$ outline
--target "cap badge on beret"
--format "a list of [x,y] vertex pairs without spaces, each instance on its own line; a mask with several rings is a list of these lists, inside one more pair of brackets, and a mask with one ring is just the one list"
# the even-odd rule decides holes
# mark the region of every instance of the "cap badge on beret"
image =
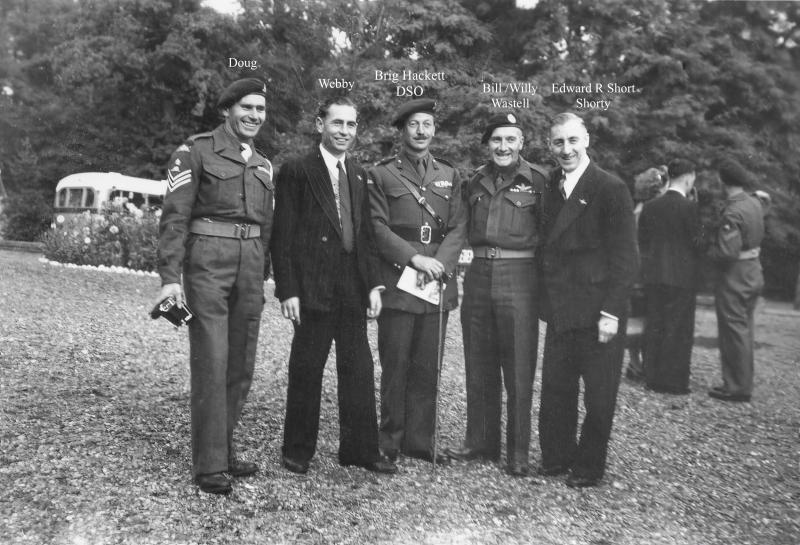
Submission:
[[507,116],[507,118],[508,122],[513,123],[517,123],[516,119],[514,115],[509,113]]

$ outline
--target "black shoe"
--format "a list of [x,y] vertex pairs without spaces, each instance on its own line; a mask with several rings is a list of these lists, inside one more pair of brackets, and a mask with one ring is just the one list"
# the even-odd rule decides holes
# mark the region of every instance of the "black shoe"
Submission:
[[304,474],[308,472],[309,466],[309,461],[302,461],[293,459],[284,455],[282,458],[282,463],[285,468],[290,471],[296,473],[300,474]]
[[527,464],[519,463],[511,463],[506,466],[505,471],[509,475],[517,477],[525,477],[529,475],[529,469]]
[[549,477],[553,476],[557,476],[565,474],[569,472],[569,467],[561,465],[548,466],[541,465],[537,467],[537,474],[543,476]]
[[195,482],[203,492],[218,494],[226,494],[230,493],[232,489],[231,480],[222,472],[198,475],[195,478]]
[[398,467],[393,463],[384,457],[372,462],[365,463],[357,462],[348,463],[339,461],[341,466],[352,466],[361,467],[372,472],[386,474],[396,474],[398,471]]
[[629,367],[628,367],[625,374],[626,378],[632,381],[639,382],[644,381],[644,374]]
[[751,402],[751,395],[745,394],[737,394],[733,393],[717,388],[713,388],[708,391],[708,395],[713,398],[725,401],[736,402]]
[[600,479],[599,477],[592,477],[582,476],[574,474],[570,474],[566,481],[566,485],[572,488],[581,488],[598,486]]
[[[433,457],[431,452],[421,451],[410,451],[403,453],[408,457],[422,460],[433,463]],[[446,466],[450,465],[451,461],[450,457],[442,453],[437,453],[436,458],[436,465]]]
[[228,466],[228,473],[234,477],[242,477],[252,475],[258,472],[259,468],[256,463],[234,459],[229,461]]
[[481,460],[496,461],[498,460],[499,456],[491,454],[485,451],[468,447],[461,447],[457,448],[448,448],[444,450],[444,454],[449,457],[456,460],[461,461]]
[[394,449],[388,449],[384,451],[383,452],[383,457],[389,461],[393,463],[394,463],[398,460],[399,454],[398,450]]

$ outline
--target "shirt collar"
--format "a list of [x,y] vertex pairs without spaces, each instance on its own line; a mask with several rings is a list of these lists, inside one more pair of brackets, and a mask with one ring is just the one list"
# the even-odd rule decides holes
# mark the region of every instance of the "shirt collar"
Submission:
[[581,164],[574,170],[570,172],[564,172],[564,179],[565,177],[564,188],[567,197],[569,197],[577,184],[579,180],[589,166],[590,162],[587,157],[586,163]]
[[319,147],[322,157],[329,171],[338,172],[337,163],[341,161],[343,167],[346,173],[345,163],[346,155],[347,154],[343,154],[338,158],[332,154],[320,143]]
[[686,193],[680,188],[671,186],[666,190],[669,191],[674,191],[678,193],[684,197],[686,197]]

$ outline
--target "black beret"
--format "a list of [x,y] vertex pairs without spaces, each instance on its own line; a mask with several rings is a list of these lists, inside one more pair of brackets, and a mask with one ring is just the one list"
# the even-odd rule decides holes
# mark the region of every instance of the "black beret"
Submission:
[[251,94],[255,94],[267,97],[267,92],[265,83],[257,78],[244,78],[236,81],[232,83],[223,91],[218,100],[217,105],[217,109],[225,109],[235,104],[243,97]]
[[393,120],[392,124],[399,129],[403,124],[412,114],[421,112],[428,113],[433,115],[435,107],[435,100],[431,99],[420,98],[409,101],[401,105],[398,109]]
[[723,184],[728,186],[747,187],[751,185],[750,177],[747,171],[736,161],[732,159],[724,159],[718,166],[719,177]]
[[519,124],[517,116],[513,113],[508,112],[504,113],[499,113],[494,115],[490,118],[489,122],[484,131],[481,142],[482,144],[486,144],[491,136],[495,129],[502,127],[516,127],[522,130],[522,126]]

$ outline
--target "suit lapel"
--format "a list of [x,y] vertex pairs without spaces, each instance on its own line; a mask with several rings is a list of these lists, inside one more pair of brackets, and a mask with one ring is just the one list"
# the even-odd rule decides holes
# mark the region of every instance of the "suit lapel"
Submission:
[[350,200],[351,218],[355,235],[359,232],[361,215],[360,207],[358,203],[362,202],[362,192],[364,188],[364,180],[361,173],[357,172],[357,169],[353,161],[347,157],[345,164],[350,195]]
[[[593,196],[595,191],[595,187],[592,181],[594,167],[593,163],[590,163],[561,209],[547,238],[547,242],[551,243],[558,239],[564,232],[583,212],[591,202]],[[556,171],[555,176],[560,176],[560,171]]]
[[341,238],[341,228],[330,176],[326,165],[319,150],[309,156],[307,163],[307,169],[310,187],[321,207]]

